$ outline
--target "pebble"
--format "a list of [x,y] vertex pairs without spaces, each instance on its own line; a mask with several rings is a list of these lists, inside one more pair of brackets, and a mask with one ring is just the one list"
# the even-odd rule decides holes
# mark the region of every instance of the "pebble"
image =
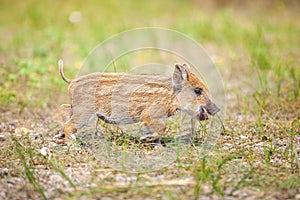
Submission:
[[18,136],[27,135],[28,134],[30,130],[24,127],[17,127],[15,130],[15,134]]
[[40,151],[40,153],[44,156],[45,156],[49,153],[50,155],[50,151],[47,147],[43,147]]
[[243,135],[240,135],[240,138],[243,139],[248,139],[248,137]]
[[232,195],[236,197],[244,197],[248,196],[248,193],[244,191],[240,190],[237,190],[233,192]]

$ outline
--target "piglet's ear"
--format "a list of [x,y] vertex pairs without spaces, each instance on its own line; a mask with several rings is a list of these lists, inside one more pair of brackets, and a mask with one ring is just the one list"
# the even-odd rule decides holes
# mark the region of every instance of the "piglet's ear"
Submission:
[[173,87],[176,93],[180,92],[184,86],[187,80],[187,78],[189,75],[189,67],[185,64],[181,65],[179,64],[175,64],[175,67],[172,80],[173,82]]
[[186,69],[185,70],[189,73],[190,69],[190,66],[188,64],[184,63],[183,62],[182,67]]

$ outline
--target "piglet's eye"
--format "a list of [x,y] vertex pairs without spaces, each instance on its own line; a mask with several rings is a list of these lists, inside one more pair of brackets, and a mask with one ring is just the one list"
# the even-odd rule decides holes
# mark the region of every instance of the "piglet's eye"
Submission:
[[201,88],[197,87],[194,89],[194,91],[197,95],[201,95],[203,91]]

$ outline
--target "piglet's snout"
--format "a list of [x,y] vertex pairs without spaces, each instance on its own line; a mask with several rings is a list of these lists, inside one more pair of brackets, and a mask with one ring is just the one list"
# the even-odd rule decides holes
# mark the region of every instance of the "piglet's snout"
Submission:
[[211,103],[210,103],[206,106],[205,107],[206,110],[210,115],[214,115],[220,111],[220,108],[215,105],[217,104]]

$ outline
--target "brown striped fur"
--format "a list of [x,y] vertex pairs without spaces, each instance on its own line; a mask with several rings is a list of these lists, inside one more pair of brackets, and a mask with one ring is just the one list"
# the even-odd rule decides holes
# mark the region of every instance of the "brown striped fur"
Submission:
[[[181,110],[186,111],[191,114],[194,118],[201,120],[206,120],[209,114],[213,115],[220,110],[210,99],[207,89],[203,83],[195,74],[191,73],[189,67],[185,64],[176,64],[174,70],[173,76],[165,76],[154,74],[135,74],[113,73],[94,73],[79,77],[73,80],[69,80],[63,75],[62,62],[60,64],[60,73],[62,77],[69,85],[69,94],[72,101],[70,106],[63,104],[64,110],[67,110],[69,117],[64,126],[64,132],[67,137],[72,133],[76,132],[80,125],[92,116],[96,116],[108,123],[117,124],[128,124],[142,121],[145,126],[153,133],[162,134],[165,130],[164,118],[174,115],[176,111]],[[196,92],[196,88],[200,88],[201,94]]]

